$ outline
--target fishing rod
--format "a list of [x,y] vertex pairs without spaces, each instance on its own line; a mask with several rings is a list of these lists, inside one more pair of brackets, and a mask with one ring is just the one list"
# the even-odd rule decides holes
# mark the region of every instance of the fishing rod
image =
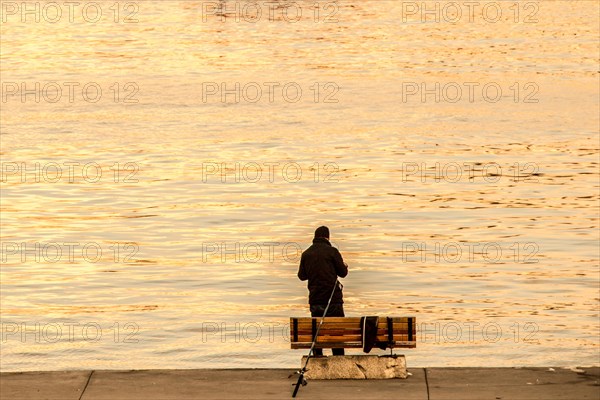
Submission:
[[297,383],[291,385],[295,386],[292,397],[295,398],[300,387],[301,386],[306,386],[307,382],[304,377],[304,375],[307,370],[307,366],[310,359],[313,354],[320,328],[323,323],[326,316],[335,291],[339,285],[341,290],[343,286],[336,277],[336,281],[332,292],[319,324],[316,330],[310,350],[305,363],[301,370],[294,372],[299,375]]

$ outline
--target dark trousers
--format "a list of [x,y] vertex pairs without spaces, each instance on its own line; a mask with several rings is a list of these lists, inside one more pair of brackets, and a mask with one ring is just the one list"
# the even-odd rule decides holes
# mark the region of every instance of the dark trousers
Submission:
[[[326,317],[344,317],[343,303],[331,303],[327,312]],[[325,309],[327,305],[322,305],[310,305],[311,317],[322,317],[324,313]],[[333,355],[344,355],[344,348],[333,348],[332,351]],[[312,353],[316,356],[323,356],[323,350],[315,348]]]

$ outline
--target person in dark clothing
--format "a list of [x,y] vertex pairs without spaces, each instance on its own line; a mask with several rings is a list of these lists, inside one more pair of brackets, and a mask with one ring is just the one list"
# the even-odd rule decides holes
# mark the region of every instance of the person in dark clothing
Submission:
[[[310,309],[312,317],[322,317],[338,277],[346,277],[348,273],[348,267],[338,250],[332,246],[329,240],[329,230],[326,226],[322,226],[316,229],[312,245],[307,250],[302,253],[298,274],[298,278],[302,281],[308,280],[309,298]],[[341,285],[337,285],[334,293],[326,317],[344,317],[343,302],[343,297]],[[332,349],[334,355],[344,355],[344,348],[339,349]],[[314,356],[323,356],[322,349],[314,349]]]

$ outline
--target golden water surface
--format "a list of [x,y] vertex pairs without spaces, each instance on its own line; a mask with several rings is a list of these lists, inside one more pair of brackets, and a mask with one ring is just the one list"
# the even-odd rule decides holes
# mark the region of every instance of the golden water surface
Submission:
[[341,0],[258,3],[227,1],[79,2],[70,19],[68,6],[58,2],[62,16],[47,2],[27,2],[31,14],[23,13],[21,2],[2,2],[1,48],[2,262],[1,268],[2,370],[251,367],[296,367],[300,353],[289,349],[288,317],[308,314],[306,285],[297,279],[298,252],[309,246],[315,227],[326,223],[351,270],[343,281],[346,315],[415,315],[418,322],[418,348],[407,351],[409,366],[569,366],[598,364],[599,310],[599,13],[597,1],[484,1],[470,14],[465,2],[422,2]]

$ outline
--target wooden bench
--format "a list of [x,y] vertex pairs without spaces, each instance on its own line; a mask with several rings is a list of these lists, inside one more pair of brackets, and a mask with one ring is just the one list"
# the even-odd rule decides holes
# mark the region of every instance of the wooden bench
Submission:
[[[361,317],[325,317],[317,338],[315,348],[363,348],[363,338],[361,322]],[[381,345],[385,344],[387,348],[416,348],[416,317],[379,317],[377,327],[377,335],[376,342]],[[290,317],[290,340],[292,349],[310,349],[321,317]],[[379,347],[376,343],[374,348]]]

